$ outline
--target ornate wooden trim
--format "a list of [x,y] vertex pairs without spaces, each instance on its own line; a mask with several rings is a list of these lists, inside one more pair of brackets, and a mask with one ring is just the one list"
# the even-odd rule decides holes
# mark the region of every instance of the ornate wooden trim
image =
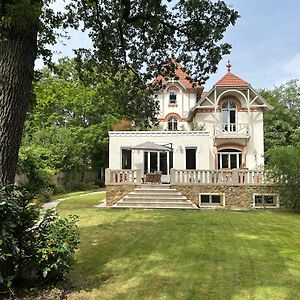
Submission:
[[217,146],[217,151],[224,150],[229,148],[238,150],[243,151],[245,147],[245,146],[235,143],[225,143],[227,144],[222,144]]
[[175,90],[176,92],[180,92],[180,90],[177,86],[173,85],[169,86],[166,90],[166,92],[167,92],[171,90]]
[[231,101],[235,102],[237,109],[237,111],[242,111],[242,109],[243,109],[240,101],[237,97],[233,96],[227,96],[227,95],[223,97],[219,100],[217,111],[217,112],[221,112],[222,110],[222,104],[227,101],[231,100]]
[[214,112],[214,108],[197,108],[196,110],[195,108],[195,113],[210,113]]

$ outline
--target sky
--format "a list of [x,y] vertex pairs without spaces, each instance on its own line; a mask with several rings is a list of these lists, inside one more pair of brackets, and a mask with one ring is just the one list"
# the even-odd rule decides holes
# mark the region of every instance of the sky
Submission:
[[[300,78],[300,0],[226,0],[224,1],[238,11],[241,16],[235,25],[228,28],[224,37],[224,41],[229,42],[232,46],[231,54],[223,57],[222,61],[219,63],[217,73],[212,75],[205,85],[205,89],[209,90],[215,82],[225,74],[227,61],[230,60],[232,66],[231,71],[251,84],[254,88],[259,89],[265,88],[271,89],[284,83],[291,79]],[[91,43],[86,33],[73,30],[69,32],[70,40],[65,41],[66,46],[61,43],[56,44],[52,49],[57,53],[53,55],[55,61],[58,57],[69,56],[73,56],[73,49],[85,47],[90,47]],[[55,5],[55,9],[62,10],[64,3],[60,0]],[[42,64],[40,60],[36,62],[36,67],[41,67]]]

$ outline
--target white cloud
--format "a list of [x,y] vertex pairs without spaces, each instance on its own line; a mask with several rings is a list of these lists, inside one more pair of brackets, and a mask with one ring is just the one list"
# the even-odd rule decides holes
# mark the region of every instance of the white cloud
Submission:
[[300,53],[298,53],[286,61],[282,66],[280,71],[281,75],[281,78],[275,82],[275,86],[278,86],[292,79],[300,79]]

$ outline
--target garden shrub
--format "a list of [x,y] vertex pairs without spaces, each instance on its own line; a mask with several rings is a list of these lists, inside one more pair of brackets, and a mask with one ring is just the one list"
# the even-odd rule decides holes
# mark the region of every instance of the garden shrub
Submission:
[[270,156],[269,158],[268,167],[273,177],[278,185],[278,189],[280,194],[280,201],[282,205],[288,208],[296,209],[296,208],[300,209],[300,148],[300,144],[295,146],[278,147],[269,151]]
[[0,290],[8,290],[20,282],[28,282],[32,280],[36,282],[52,282],[59,279],[64,279],[70,268],[73,259],[73,255],[79,244],[79,233],[76,225],[77,219],[75,216],[67,218],[60,218],[53,209],[41,214],[41,207],[38,201],[32,198],[32,195],[23,189],[11,187],[2,187],[0,191]]

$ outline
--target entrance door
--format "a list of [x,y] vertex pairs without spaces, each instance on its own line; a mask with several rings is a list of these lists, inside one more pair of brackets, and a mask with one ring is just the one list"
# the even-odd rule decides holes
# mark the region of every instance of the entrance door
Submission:
[[162,183],[169,183],[170,181],[170,169],[173,168],[173,153],[171,152],[151,152],[145,151],[144,154],[144,174],[149,173],[161,172],[163,174],[162,175],[161,179]]

